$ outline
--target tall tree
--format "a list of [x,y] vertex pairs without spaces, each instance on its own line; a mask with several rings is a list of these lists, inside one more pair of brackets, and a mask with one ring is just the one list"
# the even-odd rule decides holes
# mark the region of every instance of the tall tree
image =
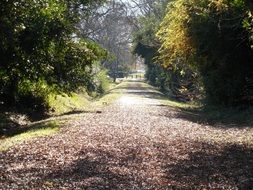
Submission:
[[135,60],[135,56],[132,55],[131,51],[132,35],[132,31],[133,25],[132,25],[130,17],[126,3],[118,1],[109,1],[101,8],[95,8],[92,16],[87,20],[82,21],[79,26],[81,30],[81,35],[86,35],[88,34],[90,38],[100,44],[111,53],[111,60],[104,61],[104,65],[109,71],[110,75],[114,78],[122,76],[127,72]]
[[252,64],[253,60],[253,53],[250,44],[252,25],[251,13],[252,9],[250,5],[247,1],[239,0],[234,0],[230,1],[226,0],[203,0],[199,1],[193,0],[188,1],[180,0],[175,0],[169,7],[167,14],[164,19],[158,34],[162,43],[161,53],[161,57],[165,65],[178,65],[178,63],[184,63],[184,65],[193,67],[199,69],[205,89],[208,102],[221,105],[238,105],[244,103],[252,103],[253,77],[253,68]]
[[98,0],[94,1],[86,0],[64,0],[60,1],[56,0],[37,0],[39,1],[27,0],[20,1],[14,0],[4,0],[0,2],[0,55],[1,59],[0,68],[0,97],[5,101],[14,102],[18,101],[22,95],[41,96],[43,89],[47,86],[56,87],[62,90],[72,90],[81,85],[88,86],[87,81],[90,81],[89,77],[89,69],[94,61],[97,61],[106,55],[105,51],[94,43],[86,40],[73,38],[73,34],[78,33],[76,25],[80,20],[81,12],[85,12],[86,18],[89,14],[89,7],[95,4],[99,4],[103,1]]

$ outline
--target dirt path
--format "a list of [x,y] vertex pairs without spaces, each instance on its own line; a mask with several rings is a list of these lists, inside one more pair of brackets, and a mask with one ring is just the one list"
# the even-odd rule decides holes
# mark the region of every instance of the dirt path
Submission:
[[132,81],[125,90],[125,94],[112,105],[103,109],[101,113],[90,113],[84,114],[82,119],[71,121],[68,126],[62,128],[60,133],[50,137],[39,138],[17,146],[0,155],[0,189],[87,189],[91,190],[104,189],[134,189],[138,190],[161,189],[253,189],[253,148],[251,142],[253,142],[253,132],[251,128],[218,128],[213,126],[201,125],[180,117],[180,112],[176,109],[165,106],[162,102],[162,94],[149,87],[142,82]]

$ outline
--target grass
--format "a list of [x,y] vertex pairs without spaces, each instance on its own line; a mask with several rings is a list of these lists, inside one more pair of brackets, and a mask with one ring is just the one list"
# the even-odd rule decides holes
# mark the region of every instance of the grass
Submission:
[[70,95],[65,94],[55,95],[50,95],[48,99],[48,102],[50,109],[51,107],[52,113],[50,114],[55,115],[59,115],[75,110],[83,110],[88,107],[89,107],[90,103],[89,96],[83,92],[78,94],[77,93],[73,93]]
[[172,107],[181,109],[184,108],[184,109],[189,108],[193,109],[194,108],[198,108],[199,106],[199,104],[195,102],[181,102],[174,100],[166,98],[166,99],[161,100],[162,104],[164,104],[164,105]]
[[196,102],[181,102],[174,100],[160,92],[158,88],[152,86],[144,82],[142,82],[140,87],[143,88],[152,89],[148,91],[152,92],[153,92],[153,93],[158,95],[161,103],[162,105],[171,107],[176,108],[196,108],[200,106],[201,105]]
[[125,89],[128,85],[128,83],[124,81],[117,85],[113,84],[110,89],[106,94],[99,98],[94,101],[92,105],[93,108],[101,108],[105,106],[109,105],[118,99],[122,96],[124,92],[124,87]]
[[252,119],[253,111],[253,107],[241,108],[243,107],[226,107],[211,106],[207,107],[203,107],[202,110],[200,107],[198,110],[200,114],[199,115],[203,118],[201,119],[207,122],[207,123],[214,124],[223,124],[241,126],[253,126],[253,117]]
[[147,84],[148,83],[141,83],[141,88],[146,88],[150,89],[155,94],[161,93],[159,100],[163,106],[166,106],[180,110],[179,111],[179,117],[183,118],[196,123],[208,124],[213,126],[232,127],[253,127],[253,106],[241,107],[232,107],[210,106],[206,106],[199,102],[180,102],[170,98],[162,94],[158,89]]
[[32,139],[37,137],[48,136],[55,134],[58,132],[59,132],[59,127],[57,123],[55,122],[48,122],[50,123],[36,125],[32,125],[28,127],[27,126],[28,130],[20,134],[15,135],[11,137],[0,140],[0,152],[8,149],[11,147],[21,143]]
[[106,105],[110,104],[119,98],[122,94],[118,89],[119,86],[124,85],[124,81],[123,84],[110,83],[109,87],[108,88],[109,90],[104,94],[103,95],[92,100],[92,98],[85,92],[78,93],[73,93],[70,95],[65,94],[55,95],[50,95],[48,99],[49,107],[50,107],[52,111],[51,111],[50,115],[55,116],[64,115],[62,114],[70,113],[74,111],[94,111],[98,108],[104,107]]
[[[119,98],[120,98],[123,92],[119,87],[126,87],[127,83],[123,82],[117,85],[113,83],[110,86],[110,90],[104,95],[98,98],[93,101],[91,101],[87,94],[83,93],[77,94],[74,93],[70,95],[64,94],[53,96],[50,95],[49,102],[51,108],[54,112],[50,115],[56,116],[58,117],[52,117],[48,119],[42,121],[34,122],[33,124],[22,127],[18,126],[10,135],[6,136],[2,139],[0,139],[0,152],[8,149],[13,146],[32,139],[37,137],[41,137],[56,134],[59,130],[59,126],[64,124],[70,120],[75,120],[82,116],[81,112],[94,111],[103,107],[110,104]],[[0,127],[6,125],[10,124],[8,119],[0,114]],[[76,115],[74,114],[75,110],[78,110]],[[73,112],[73,114],[67,114]]]
[[249,106],[245,108],[239,107],[230,107],[212,106],[204,105],[198,102],[188,102],[190,103],[179,102],[172,100],[168,99],[164,99],[161,103],[167,106],[179,109],[180,111],[179,117],[183,118],[196,123],[212,125],[212,126],[233,127],[249,127],[253,126],[253,107],[249,107]]

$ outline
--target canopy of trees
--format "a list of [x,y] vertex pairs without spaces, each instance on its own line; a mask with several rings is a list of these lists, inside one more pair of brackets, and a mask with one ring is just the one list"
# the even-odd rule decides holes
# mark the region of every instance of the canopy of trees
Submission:
[[178,0],[168,5],[168,11],[161,25],[158,36],[162,43],[160,51],[164,66],[183,64],[187,64],[198,70],[202,78],[208,101],[217,104],[229,105],[252,102],[253,66],[253,52],[251,48],[252,22],[252,18],[250,6],[246,1],[238,0],[227,1],[225,0],[194,0],[190,1]]
[[134,36],[134,40],[136,45],[134,51],[145,59],[145,63],[147,67],[146,77],[150,83],[161,88],[161,90],[168,92],[172,96],[183,97],[183,99],[190,100],[196,92],[194,91],[199,91],[199,82],[196,78],[196,73],[189,69],[187,65],[183,67],[177,64],[177,68],[164,65],[161,57],[168,56],[166,53],[160,54],[161,58],[158,60],[159,54],[159,50],[162,46],[162,42],[156,35],[160,27],[160,23],[162,22],[167,10],[167,4],[171,2],[170,0],[161,0],[159,1],[148,1],[146,11],[139,17],[138,22],[139,28],[135,31]]
[[146,77],[151,84],[160,86],[163,89],[165,81],[163,82],[164,77],[162,76],[167,74],[164,72],[160,65],[154,63],[154,58],[158,55],[157,52],[160,46],[160,42],[158,40],[155,35],[158,29],[160,23],[165,13],[166,7],[168,0],[161,0],[159,1],[144,1],[139,7],[141,11],[141,15],[138,19],[137,26],[134,32],[134,37],[135,45],[134,52],[144,58],[145,62],[147,66]]
[[207,102],[215,104],[230,105],[247,104],[253,102],[253,15],[253,6],[251,0],[134,0],[130,1],[112,0],[40,0],[36,1],[28,0],[19,1],[11,0],[3,0],[0,4],[0,98],[2,103],[42,102],[51,91],[64,92],[71,92],[83,87],[89,92],[95,91],[103,92],[102,84],[106,74],[102,67],[109,69],[110,76],[117,77],[121,73],[128,72],[135,61],[136,57],[132,55],[130,50],[134,47],[134,52],[143,58],[147,67],[146,77],[150,82],[173,95],[186,97],[186,100],[205,95]]
[[88,19],[84,19],[80,22],[79,26],[81,35],[86,36],[88,35],[91,39],[98,43],[110,53],[110,59],[104,60],[103,64],[109,71],[109,75],[115,79],[117,77],[122,77],[128,74],[135,61],[136,57],[131,52],[132,32],[134,24],[134,18],[131,13],[130,8],[128,3],[115,0],[109,0],[101,6],[94,7],[92,11],[92,15]]
[[[147,59],[147,55],[150,57],[148,65],[153,64],[152,68],[149,66],[149,72],[153,68],[159,68],[161,72],[155,72],[153,78],[147,77],[152,81],[156,81],[163,76],[163,82],[171,88],[175,83],[180,92],[184,90],[189,92],[193,91],[198,93],[205,92],[206,102],[209,103],[223,105],[235,105],[252,103],[253,87],[253,61],[252,38],[252,27],[253,23],[252,16],[252,1],[236,0],[175,0],[167,2],[168,3],[164,18],[159,20],[159,16],[155,15],[155,10],[153,15],[144,15],[140,20],[144,32],[137,32],[135,40],[137,45],[135,51]],[[152,47],[152,51],[147,52],[148,48]],[[165,86],[158,83],[160,87]],[[162,5],[162,1],[158,4]],[[142,22],[143,18],[146,22]],[[153,38],[153,42],[149,41]]]
[[30,0],[17,1],[13,0],[4,0],[0,2],[0,55],[1,59],[0,68],[0,95],[2,103],[16,103],[27,100],[33,104],[37,101],[42,102],[45,97],[51,91],[61,91],[68,92],[76,90],[80,86],[86,87],[89,91],[96,90],[96,85],[94,82],[94,72],[93,65],[107,57],[107,52],[97,44],[84,37],[79,37],[77,25],[81,19],[88,19],[90,12],[92,6],[102,3],[102,0],[60,0],[40,0],[36,1]]

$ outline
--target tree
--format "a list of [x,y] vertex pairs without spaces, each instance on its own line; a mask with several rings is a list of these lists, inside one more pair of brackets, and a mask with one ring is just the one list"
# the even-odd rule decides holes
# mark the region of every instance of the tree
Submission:
[[160,51],[163,64],[177,66],[182,63],[193,68],[197,68],[201,76],[206,93],[208,103],[223,105],[238,105],[244,103],[252,103],[252,78],[253,69],[252,65],[253,57],[252,50],[250,46],[250,41],[251,35],[250,30],[252,21],[249,20],[252,8],[245,1],[239,0],[226,1],[228,0],[193,0],[187,1],[181,0],[177,0],[169,5],[168,11],[159,30],[158,35],[162,43]]
[[89,7],[94,4],[100,3],[103,1],[75,0],[67,1],[47,0],[31,1],[33,0],[15,1],[2,0],[0,4],[0,55],[1,59],[0,72],[0,93],[1,101],[8,103],[15,103],[20,102],[23,97],[31,97],[27,99],[32,101],[37,98],[42,99],[48,94],[48,90],[53,89],[61,91],[71,91],[82,85],[87,86],[91,81],[90,72],[93,62],[98,61],[106,57],[106,52],[96,44],[86,39],[73,38],[73,34],[78,33],[76,26],[80,19],[81,13],[83,10],[88,17],[89,13]]
[[164,14],[165,14],[166,5],[169,1],[162,0],[158,1],[149,0],[141,1],[134,1],[134,3],[139,9],[141,14],[138,17],[136,27],[133,34],[134,38],[135,45],[134,52],[135,53],[143,58],[145,63],[147,67],[146,77],[151,84],[156,85],[164,89],[165,84],[164,83],[165,81],[163,76],[164,72],[163,68],[159,65],[155,63],[155,59],[158,55],[158,50],[160,46],[160,42],[155,35],[157,31]]
[[111,60],[106,60],[103,64],[109,71],[110,76],[116,79],[116,77],[121,77],[127,74],[131,66],[135,60],[135,56],[133,56],[131,52],[132,35],[132,29],[133,27],[129,17],[131,17],[128,13],[128,8],[126,4],[122,2],[116,1],[109,1],[101,8],[95,8],[91,17],[87,20],[82,21],[79,26],[81,31],[81,35],[86,35],[87,33],[90,38],[98,43],[104,48],[110,52],[111,56]]

